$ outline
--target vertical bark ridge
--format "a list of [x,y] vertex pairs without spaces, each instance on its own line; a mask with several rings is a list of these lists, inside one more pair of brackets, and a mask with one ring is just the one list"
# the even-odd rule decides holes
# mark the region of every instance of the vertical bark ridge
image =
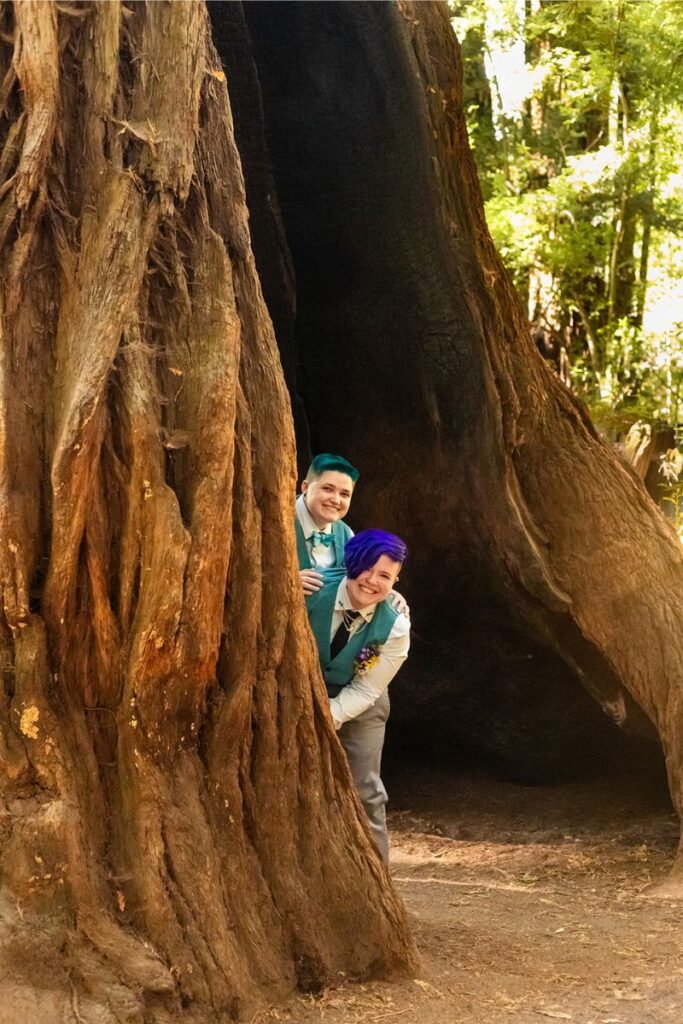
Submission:
[[19,210],[25,209],[37,191],[44,194],[46,171],[52,147],[59,111],[57,16],[55,5],[45,0],[40,0],[36,3],[21,0],[15,5],[16,37],[14,67],[23,91],[27,118],[21,154],[16,172],[15,191],[16,203]]
[[118,173],[101,190],[96,226],[82,238],[76,278],[67,284],[56,339],[56,380],[55,441],[51,471],[52,495],[52,549],[44,599],[45,613],[56,637],[64,636],[68,596],[72,589],[87,516],[89,491],[93,485],[106,418],[104,412],[109,374],[124,330],[133,317],[147,250],[156,223],[156,207],[145,217],[139,192],[130,177]]

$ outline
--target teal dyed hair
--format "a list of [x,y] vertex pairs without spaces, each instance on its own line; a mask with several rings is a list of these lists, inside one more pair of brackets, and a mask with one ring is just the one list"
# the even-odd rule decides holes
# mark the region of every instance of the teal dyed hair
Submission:
[[332,454],[325,453],[314,456],[306,475],[306,480],[317,479],[326,471],[334,471],[348,475],[355,485],[361,473],[344,458],[340,456]]

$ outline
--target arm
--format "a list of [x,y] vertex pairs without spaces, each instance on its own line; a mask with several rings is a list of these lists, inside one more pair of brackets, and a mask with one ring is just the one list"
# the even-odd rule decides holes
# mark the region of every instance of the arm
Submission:
[[378,662],[365,672],[357,676],[341,690],[337,697],[330,699],[330,708],[336,730],[345,722],[358,716],[374,704],[387,687],[407,657],[409,646],[409,621],[401,614],[397,619],[390,635],[382,648]]

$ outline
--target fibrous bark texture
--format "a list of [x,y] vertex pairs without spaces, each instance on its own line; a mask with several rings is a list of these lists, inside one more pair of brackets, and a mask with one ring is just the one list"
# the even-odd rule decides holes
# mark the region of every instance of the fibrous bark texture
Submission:
[[0,638],[4,684],[0,702],[0,968],[3,1024],[29,1020],[98,1022],[225,1021],[296,987],[314,989],[336,974],[410,969],[414,962],[402,909],[367,832],[329,716],[299,589],[291,524],[295,455],[289,401],[251,250],[246,204],[224,73],[213,48],[204,3],[58,4],[17,1],[1,10],[0,283]]
[[[680,545],[632,470],[597,436],[583,407],[544,364],[531,342],[526,318],[489,237],[463,116],[459,51],[444,4],[436,3],[333,3],[245,3],[280,204],[297,280],[296,340],[302,394],[315,451],[340,451],[363,469],[351,516],[356,525],[381,525],[405,535],[413,556],[402,578],[411,602],[414,640],[410,663],[393,687],[394,713],[431,734],[448,722],[460,742],[484,740],[513,763],[525,757],[521,746],[550,747],[557,767],[582,753],[582,730],[564,729],[565,711],[577,712],[602,745],[611,719],[636,734],[661,739],[674,803],[683,811],[683,641],[683,556]],[[594,717],[569,682],[578,677],[608,715]]]

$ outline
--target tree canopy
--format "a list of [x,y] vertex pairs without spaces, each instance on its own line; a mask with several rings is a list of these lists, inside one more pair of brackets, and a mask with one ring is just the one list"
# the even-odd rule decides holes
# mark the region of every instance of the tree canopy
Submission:
[[451,4],[454,27],[463,44],[468,129],[483,188],[488,224],[501,255],[526,300],[539,347],[550,356],[604,424],[617,413],[619,428],[640,417],[673,425],[679,421],[683,382],[683,219],[680,212],[683,195],[683,4],[666,0],[567,0],[469,0]]

